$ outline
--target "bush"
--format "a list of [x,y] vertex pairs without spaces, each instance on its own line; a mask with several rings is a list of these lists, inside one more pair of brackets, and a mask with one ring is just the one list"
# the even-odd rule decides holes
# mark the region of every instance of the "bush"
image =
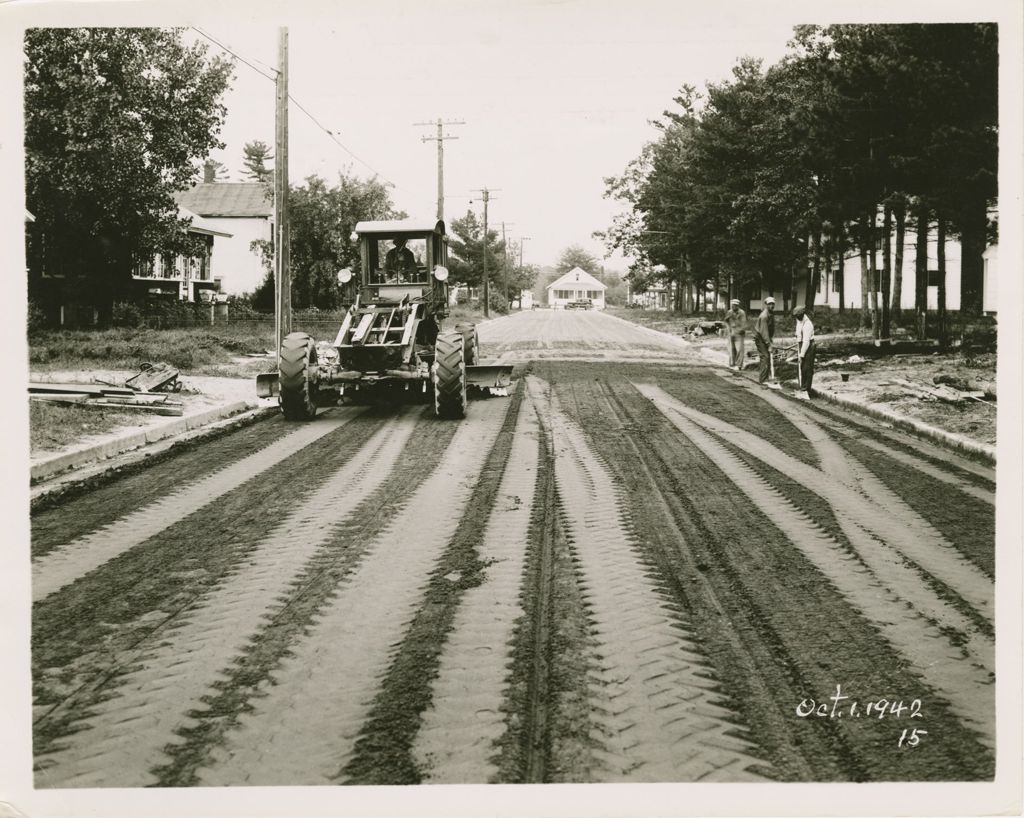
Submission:
[[130,302],[118,302],[113,305],[112,312],[112,326],[119,327],[136,328],[141,326],[144,320],[142,311],[137,304]]
[[490,290],[488,304],[491,312],[502,314],[507,314],[509,311],[509,305],[502,292],[496,289]]
[[44,330],[48,323],[46,313],[40,306],[30,299],[28,302],[27,317],[27,331],[29,335]]

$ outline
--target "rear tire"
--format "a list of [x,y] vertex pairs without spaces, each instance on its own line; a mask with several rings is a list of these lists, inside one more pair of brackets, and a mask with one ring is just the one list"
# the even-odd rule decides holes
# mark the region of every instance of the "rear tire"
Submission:
[[465,417],[467,402],[465,368],[465,340],[463,334],[456,332],[447,332],[438,334],[435,346],[435,358],[432,370],[435,412],[439,418],[456,419]]
[[477,330],[475,324],[471,323],[460,323],[455,326],[455,331],[462,333],[464,340],[464,360],[466,366],[475,366],[478,360],[479,348],[479,343]]
[[305,333],[293,332],[284,338],[281,345],[279,370],[280,392],[280,406],[286,419],[294,421],[303,421],[313,419],[317,410],[318,388],[311,378],[317,361],[314,339]]

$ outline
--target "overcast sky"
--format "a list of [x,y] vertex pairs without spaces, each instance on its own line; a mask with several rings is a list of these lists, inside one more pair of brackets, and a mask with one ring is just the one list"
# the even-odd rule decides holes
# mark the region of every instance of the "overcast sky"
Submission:
[[[901,0],[785,0],[428,0],[295,0],[287,4],[266,0],[178,0],[174,2],[0,3],[10,22],[26,25],[195,25],[270,75],[277,62],[277,28],[286,24],[290,37],[290,89],[292,96],[359,159],[346,152],[293,103],[290,108],[290,177],[294,184],[313,172],[332,180],[340,169],[392,182],[394,202],[410,214],[432,218],[436,209],[436,143],[420,141],[436,129],[413,124],[442,117],[467,123],[446,128],[457,139],[445,142],[446,220],[483,208],[477,188],[491,187],[490,223],[507,222],[510,238],[527,237],[525,261],[550,265],[568,244],[578,243],[600,258],[605,248],[590,233],[608,227],[619,205],[603,198],[603,177],[619,174],[656,133],[649,120],[659,117],[683,84],[699,86],[725,79],[741,56],[755,56],[771,64],[784,54],[795,23],[980,19],[994,7],[1005,16],[1020,0]],[[213,155],[240,179],[243,146],[248,140],[274,141],[274,82],[238,61],[222,137],[227,147]],[[0,34],[3,79],[20,90],[20,36],[13,25]],[[20,141],[17,97],[11,94],[8,146]],[[627,262],[612,257],[609,268],[625,269]],[[186,36],[203,39],[194,29]]]
[[[293,183],[314,172],[331,179],[344,167],[362,176],[376,173],[393,184],[392,198],[411,215],[432,216],[436,209],[436,142],[422,142],[437,129],[413,125],[440,117],[467,123],[445,128],[457,140],[445,141],[446,221],[464,215],[469,206],[482,213],[482,198],[473,191],[486,185],[493,191],[489,213],[491,225],[506,220],[510,237],[528,236],[524,260],[552,264],[565,246],[577,242],[601,258],[604,248],[590,233],[607,227],[617,206],[603,198],[603,177],[619,173],[655,133],[648,120],[661,114],[683,82],[699,85],[726,77],[740,55],[755,55],[774,62],[784,53],[794,21],[762,16],[694,16],[692,5],[658,2],[531,2],[476,4],[436,0],[430,3],[359,4],[358,10],[289,21],[290,93],[359,159],[352,158],[293,104],[290,109],[290,177]],[[274,143],[274,88],[271,81],[239,62],[222,135],[227,147],[214,155],[240,180],[242,146],[252,138]],[[263,70],[277,65],[277,28],[272,23],[228,24],[212,19],[198,27]],[[626,263],[613,257],[607,265],[622,268]]]

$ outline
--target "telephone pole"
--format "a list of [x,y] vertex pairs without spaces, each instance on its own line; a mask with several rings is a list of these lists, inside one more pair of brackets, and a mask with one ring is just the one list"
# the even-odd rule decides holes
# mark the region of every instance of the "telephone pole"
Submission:
[[516,223],[502,221],[503,266],[503,276],[504,292],[506,303],[509,303],[508,278],[508,260],[506,232],[506,224],[513,225]]
[[280,27],[278,39],[278,72],[275,84],[276,89],[275,144],[276,155],[274,177],[275,231],[275,323],[278,360],[279,364],[282,339],[292,330],[291,302],[290,254],[289,250],[290,236],[288,221],[288,28]]
[[443,121],[440,117],[434,122],[424,122],[414,123],[414,126],[423,126],[436,125],[438,135],[429,137],[421,137],[421,142],[432,141],[437,141],[438,164],[437,201],[437,218],[440,222],[444,217],[444,186],[443,173],[444,155],[443,144],[444,140],[458,139],[458,137],[444,134],[444,125],[464,125],[466,122],[453,120]]
[[489,317],[489,289],[488,256],[488,204],[490,200],[490,191],[487,187],[474,192],[481,192],[484,206],[483,215],[483,289],[484,311],[485,317]]

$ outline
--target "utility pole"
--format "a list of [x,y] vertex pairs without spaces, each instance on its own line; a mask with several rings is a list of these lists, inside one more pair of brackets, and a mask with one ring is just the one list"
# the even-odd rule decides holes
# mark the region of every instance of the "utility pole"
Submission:
[[291,302],[290,254],[289,250],[290,234],[288,222],[288,28],[280,27],[278,41],[278,71],[276,82],[275,147],[276,155],[274,177],[275,228],[275,322],[278,363],[280,363],[280,352],[282,340],[292,329]]
[[[531,237],[525,236],[520,237],[520,248],[519,268],[520,278],[522,278],[523,268],[523,251],[524,245],[526,241],[531,240]],[[522,302],[520,299],[520,306],[522,309]]]
[[421,142],[437,141],[438,164],[437,201],[437,218],[440,222],[444,217],[444,192],[443,169],[444,160],[443,141],[453,139],[458,139],[458,136],[444,135],[444,125],[465,125],[464,121],[449,120],[445,121],[439,118],[435,122],[424,122],[414,123],[414,126],[423,126],[436,125],[438,135],[431,137],[421,137]]
[[483,289],[484,311],[485,317],[489,317],[489,288],[488,255],[488,205],[490,198],[490,190],[486,187],[478,190],[482,195],[484,207],[483,212],[483,240],[482,244],[483,254]]
[[502,220],[502,233],[503,255],[503,276],[504,292],[506,303],[509,303],[508,280],[508,261],[506,231],[506,224],[513,225],[516,223],[507,223]]

